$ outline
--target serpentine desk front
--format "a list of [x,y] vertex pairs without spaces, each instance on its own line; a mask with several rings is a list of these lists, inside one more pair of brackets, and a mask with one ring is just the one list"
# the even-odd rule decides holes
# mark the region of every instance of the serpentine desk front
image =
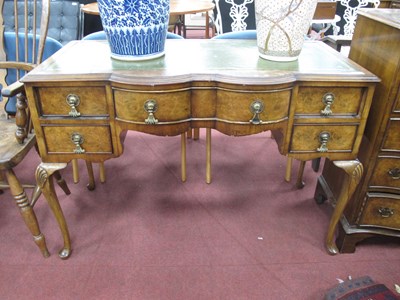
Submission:
[[[124,62],[111,59],[107,41],[80,41],[72,42],[23,78],[42,162],[37,168],[36,179],[58,222],[64,239],[64,245],[59,254],[61,258],[69,257],[71,250],[69,232],[55,192],[52,178],[55,171],[64,168],[73,159],[83,159],[93,162],[100,162],[120,156],[123,151],[123,141],[127,129],[161,136],[182,135],[182,175],[185,180],[185,133],[191,128],[206,128],[207,138],[207,181],[210,181],[211,128],[235,136],[249,135],[271,130],[281,154],[301,160],[308,160],[320,157],[327,157],[346,172],[347,179],[332,215],[326,238],[326,246],[329,253],[334,254],[338,252],[334,239],[336,227],[348,200],[362,175],[362,164],[356,159],[374,90],[378,78],[320,42],[306,42],[298,61],[281,63],[264,60],[258,57],[256,42],[252,40],[167,40],[165,56],[157,59],[139,62]],[[44,237],[36,237],[42,250],[46,248]]]

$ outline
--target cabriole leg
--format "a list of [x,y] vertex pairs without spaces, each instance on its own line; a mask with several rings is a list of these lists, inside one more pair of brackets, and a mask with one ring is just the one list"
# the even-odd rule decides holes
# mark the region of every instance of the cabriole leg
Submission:
[[36,170],[36,180],[41,189],[43,194],[51,209],[55,217],[61,231],[63,238],[64,242],[64,246],[59,253],[59,257],[63,259],[67,259],[71,253],[71,245],[69,233],[67,225],[54,188],[53,175],[56,172],[66,167],[68,165],[64,163],[41,163]]
[[330,254],[334,255],[339,252],[337,247],[334,241],[334,236],[337,226],[345,208],[349,200],[352,196],[357,186],[361,179],[363,172],[363,167],[361,163],[357,160],[353,160],[349,161],[334,161],[333,164],[342,169],[346,172],[346,177],[343,184],[332,215],[328,229],[326,240],[326,244],[327,250]]

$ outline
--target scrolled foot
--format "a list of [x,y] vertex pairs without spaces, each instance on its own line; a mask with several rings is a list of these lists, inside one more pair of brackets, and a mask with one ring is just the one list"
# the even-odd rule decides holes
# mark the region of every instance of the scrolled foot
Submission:
[[64,260],[69,258],[71,254],[72,251],[70,250],[72,249],[64,248],[60,250],[59,253],[59,257]]

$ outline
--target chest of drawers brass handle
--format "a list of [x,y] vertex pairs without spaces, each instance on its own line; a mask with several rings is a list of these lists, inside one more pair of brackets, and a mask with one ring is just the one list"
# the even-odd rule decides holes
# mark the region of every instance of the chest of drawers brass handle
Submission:
[[81,134],[77,133],[73,133],[71,136],[71,140],[74,144],[75,145],[75,149],[72,151],[77,154],[81,154],[85,153],[85,149],[84,149],[80,146],[83,144],[84,140],[83,136]]
[[78,117],[81,115],[77,108],[78,107],[80,103],[80,97],[74,94],[70,94],[66,97],[66,101],[68,105],[69,105],[71,109],[69,113],[69,116],[74,117]]
[[256,100],[251,103],[250,108],[251,113],[253,113],[253,116],[251,120],[249,121],[250,123],[255,125],[262,124],[263,121],[260,119],[259,114],[263,112],[264,108],[264,103],[260,100]]
[[157,110],[158,106],[156,101],[152,99],[148,99],[144,104],[144,110],[148,113],[148,117],[145,119],[145,123],[148,124],[157,124],[158,122],[158,120],[156,119],[154,114]]
[[392,169],[388,171],[389,176],[391,176],[391,178],[395,180],[399,180],[400,178],[400,168],[394,168],[396,169]]
[[328,151],[327,144],[331,137],[331,134],[329,132],[323,131],[325,132],[321,132],[319,136],[319,142],[322,144],[317,149],[318,152],[326,152]]
[[386,207],[380,207],[378,210],[379,214],[384,218],[388,218],[394,215],[394,210],[390,208]]
[[332,114],[331,106],[333,105],[335,99],[335,95],[332,93],[328,93],[323,96],[322,101],[325,106],[326,107],[322,110],[321,111],[321,115],[326,116],[328,116]]

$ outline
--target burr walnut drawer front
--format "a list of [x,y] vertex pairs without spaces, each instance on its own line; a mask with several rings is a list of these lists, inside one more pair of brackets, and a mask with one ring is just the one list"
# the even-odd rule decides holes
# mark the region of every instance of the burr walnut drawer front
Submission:
[[383,145],[383,150],[396,151],[398,152],[400,148],[400,118],[391,118],[388,124],[388,128],[386,132],[386,136]]
[[220,121],[225,121],[231,123],[246,124],[253,123],[251,124],[271,123],[281,121],[288,118],[288,111],[291,95],[291,90],[268,91],[258,92],[238,91],[221,89],[217,91],[217,99],[216,118]]
[[320,153],[329,152],[352,152],[357,133],[358,127],[357,125],[310,125],[294,125],[293,130],[292,139],[290,148],[290,152],[322,152]]
[[400,157],[379,157],[376,164],[371,181],[370,182],[370,187],[383,187],[396,188],[400,190]]
[[363,97],[363,88],[348,88],[344,87],[340,88],[334,87],[314,87],[300,86],[298,92],[295,109],[295,115],[314,115],[327,116],[331,115],[352,116],[356,116],[360,114],[360,110]]
[[394,194],[376,193],[368,193],[366,200],[366,204],[361,216],[360,221],[360,226],[377,226],[390,229],[400,229],[400,196]]
[[184,121],[188,121],[190,117],[190,90],[186,89],[178,90],[168,90],[151,92],[143,91],[138,91],[119,89],[115,88],[113,91],[115,103],[116,115],[119,120],[142,124],[149,124],[178,123]]
[[111,135],[109,126],[102,126],[87,126],[83,127],[75,126],[44,126],[43,129],[44,136],[48,153],[72,153],[84,155],[85,154],[101,153],[103,154],[112,153],[112,146]]
[[109,114],[107,107],[105,87],[52,87],[38,88],[39,102],[41,109],[41,115],[46,116],[67,116],[71,117],[92,116],[108,116]]

